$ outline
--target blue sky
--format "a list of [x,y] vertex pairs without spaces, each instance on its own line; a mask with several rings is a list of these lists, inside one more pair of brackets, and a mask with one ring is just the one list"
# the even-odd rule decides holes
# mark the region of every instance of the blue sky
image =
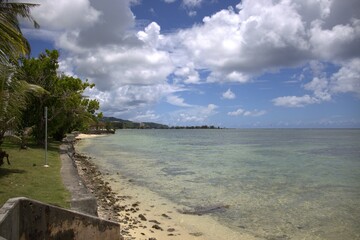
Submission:
[[31,43],[33,57],[46,49],[57,48],[60,52],[60,71],[95,83],[96,87],[86,94],[100,101],[104,115],[139,121],[151,121],[172,125],[214,125],[224,127],[360,127],[360,2],[356,0],[320,0],[316,1],[288,0],[110,0],[103,1],[91,0],[45,0],[32,2],[41,4],[31,11],[41,27],[38,31],[25,24],[22,30]]

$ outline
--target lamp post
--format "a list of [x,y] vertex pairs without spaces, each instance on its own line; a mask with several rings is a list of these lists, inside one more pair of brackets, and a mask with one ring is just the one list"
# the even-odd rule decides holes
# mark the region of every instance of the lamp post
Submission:
[[45,163],[44,167],[49,167],[48,163],[47,162],[47,139],[48,141],[47,134],[47,117],[48,109],[46,106],[44,111],[45,119]]

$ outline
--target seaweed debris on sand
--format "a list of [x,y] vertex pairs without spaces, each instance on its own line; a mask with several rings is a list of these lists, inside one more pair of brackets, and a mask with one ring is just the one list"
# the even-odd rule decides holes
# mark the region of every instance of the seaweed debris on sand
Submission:
[[108,183],[103,180],[101,173],[95,165],[88,160],[91,158],[81,154],[75,153],[74,157],[75,163],[77,167],[79,175],[82,179],[87,187],[95,196],[97,200],[99,217],[110,220],[118,222],[118,213],[121,209],[117,202],[119,200],[120,200],[112,190]]
[[[147,211],[140,212],[140,205],[141,203],[135,200],[130,196],[121,196],[116,194],[112,189],[109,182],[103,179],[106,179],[97,167],[91,162],[91,158],[77,153],[76,152],[74,157],[79,175],[83,180],[86,186],[96,197],[98,206],[98,214],[100,218],[106,219],[121,223],[121,235],[123,240],[138,239],[137,235],[141,234],[141,237],[150,237],[147,239],[157,239],[158,235],[159,234],[167,236],[179,236],[174,227],[163,226],[163,224],[156,220],[150,219],[149,220],[144,216],[149,216]],[[165,216],[172,219],[165,214],[162,215]]]

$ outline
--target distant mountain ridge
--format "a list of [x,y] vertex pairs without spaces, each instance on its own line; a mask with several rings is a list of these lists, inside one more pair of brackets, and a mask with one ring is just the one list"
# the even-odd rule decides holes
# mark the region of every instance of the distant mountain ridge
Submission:
[[126,128],[135,129],[142,128],[161,129],[167,129],[170,127],[167,125],[151,122],[135,122],[128,120],[121,119],[113,117],[103,117],[102,120],[103,122],[107,122],[111,123],[112,127],[116,129],[122,129]]

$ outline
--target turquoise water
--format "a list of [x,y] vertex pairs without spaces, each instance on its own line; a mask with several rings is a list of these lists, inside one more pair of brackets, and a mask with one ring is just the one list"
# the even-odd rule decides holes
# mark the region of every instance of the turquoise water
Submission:
[[216,129],[212,130],[120,130],[113,136],[83,140],[79,150],[95,157],[96,164],[115,176],[118,171],[124,176],[134,180],[136,184],[144,186],[178,204],[192,209],[199,206],[230,205],[228,209],[210,214],[217,220],[235,230],[246,232],[263,239],[360,239],[360,129],[261,129],[255,130]]

